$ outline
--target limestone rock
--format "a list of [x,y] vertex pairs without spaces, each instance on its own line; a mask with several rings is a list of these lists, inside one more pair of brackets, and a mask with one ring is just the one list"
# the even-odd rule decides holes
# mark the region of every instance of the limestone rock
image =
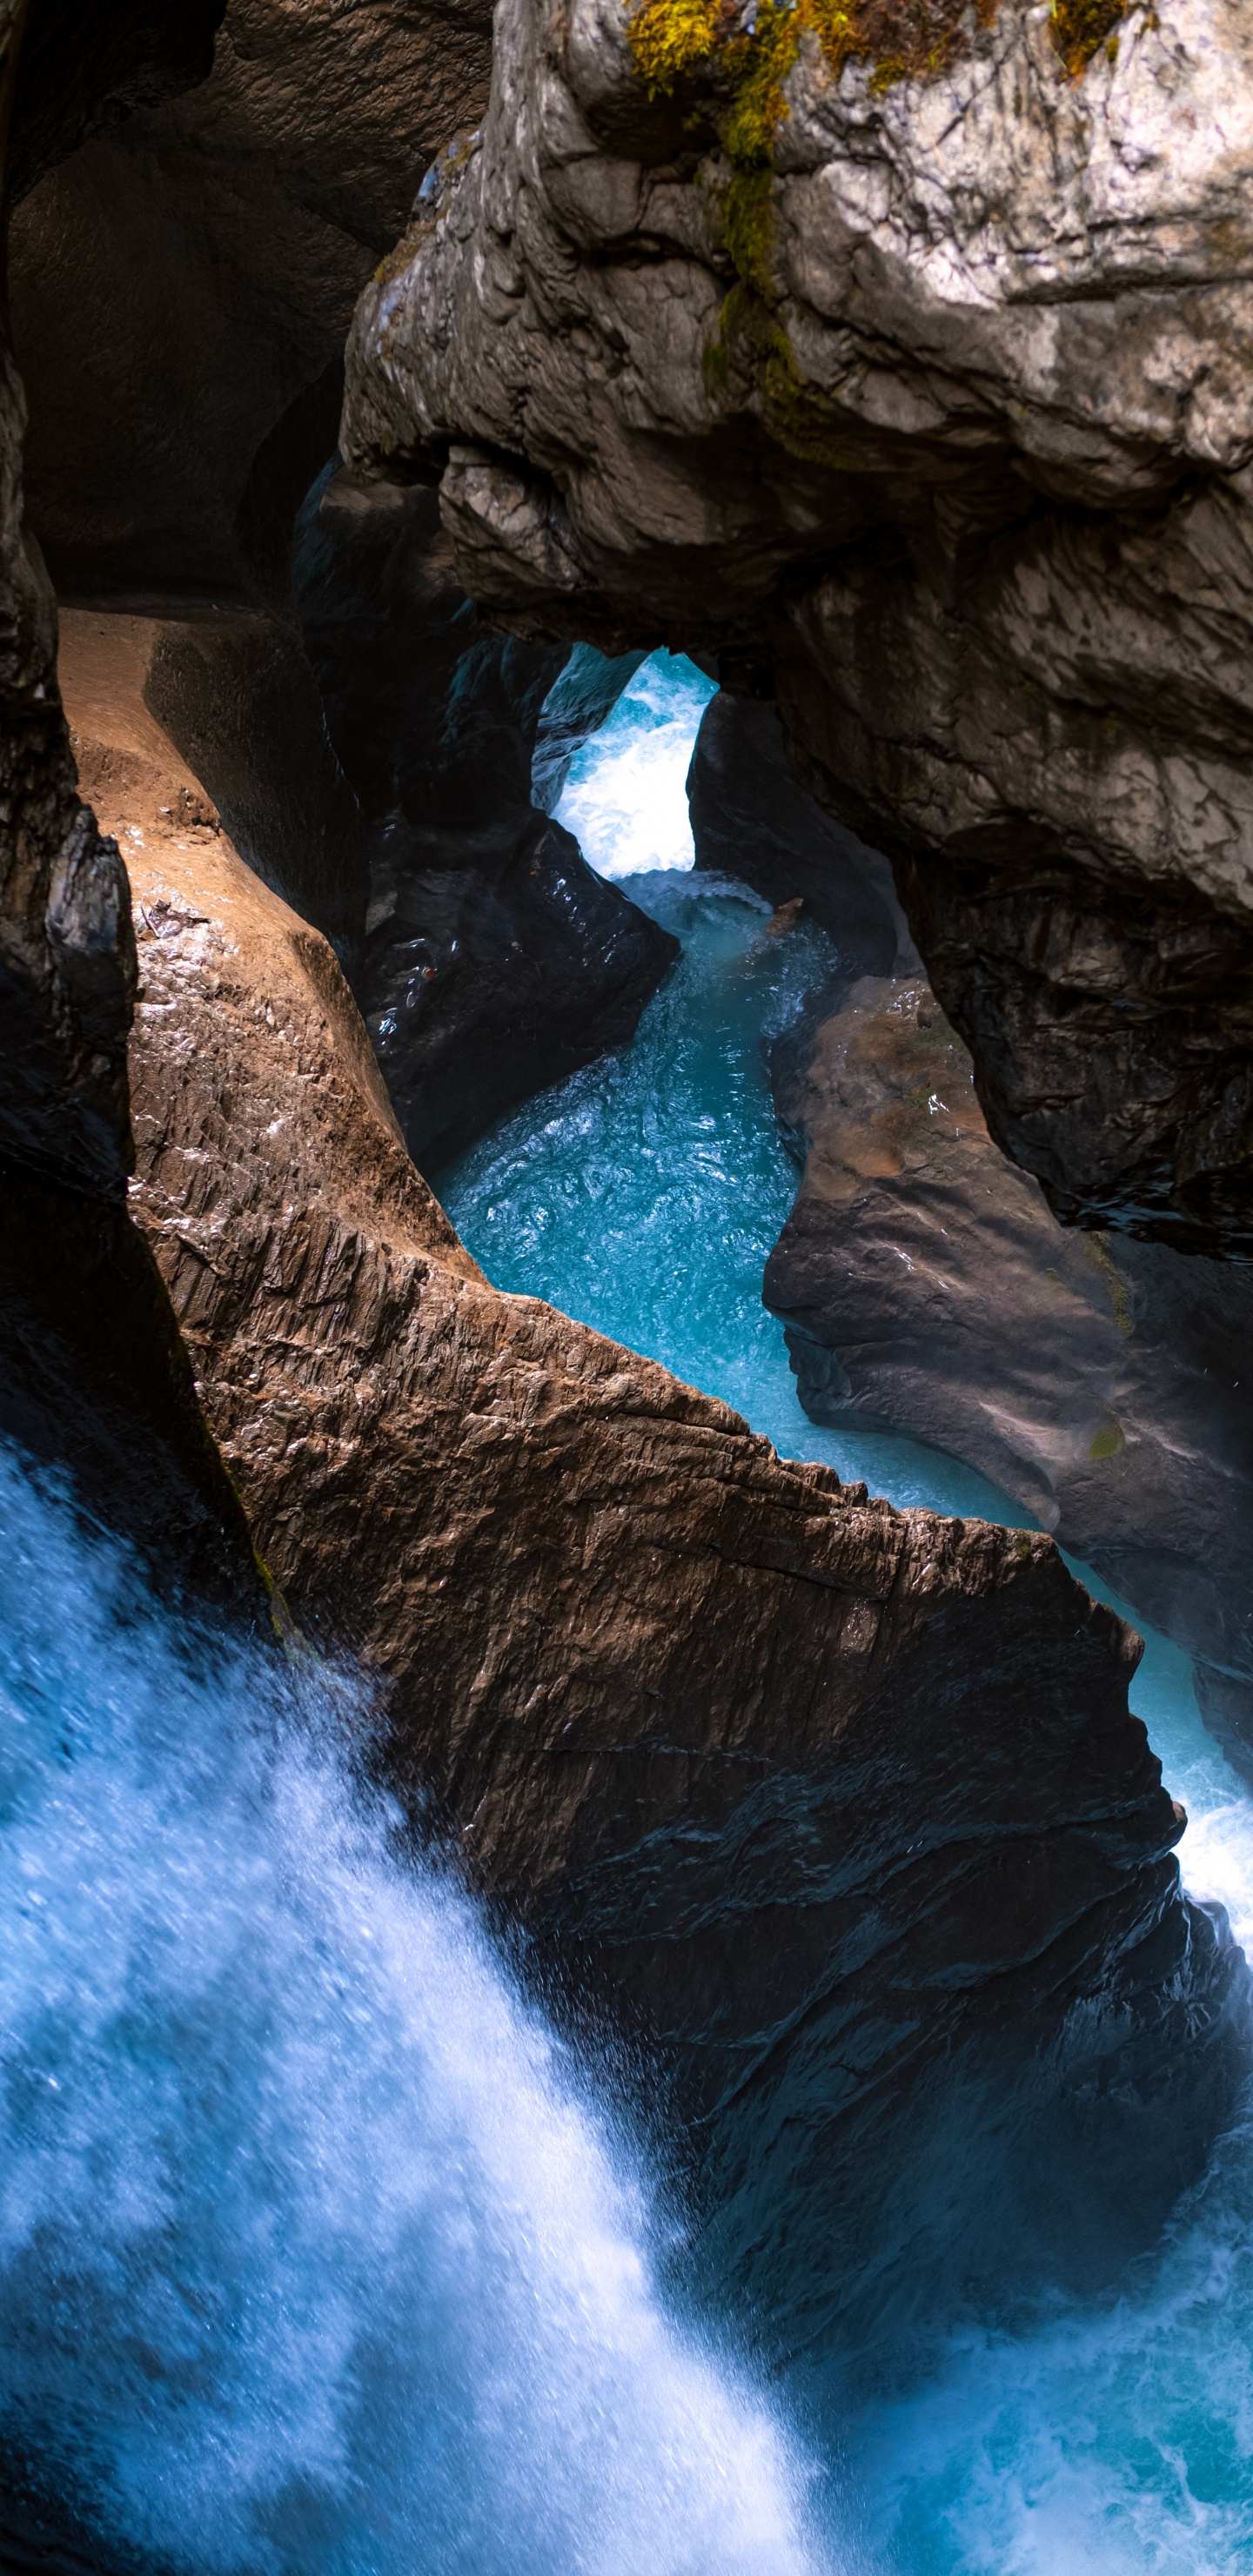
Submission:
[[1062,63],[1046,7],[1001,0],[929,76],[882,77],[872,50],[832,65],[804,17],[781,76],[767,168],[750,131],[774,15],[692,57],[673,95],[647,88],[632,47],[627,0],[502,0],[490,112],[357,308],[343,438],[351,463],[385,478],[436,477],[461,578],[490,614],[530,638],[726,646],[772,670],[791,761],[836,819],[891,856],[911,926],[943,1007],[970,1046],[989,1129],[1067,1221],[1117,1227],[1207,1253],[1253,1254],[1253,809],[1249,787],[1250,469],[1253,462],[1253,38],[1242,0],[1172,0],[1133,8],[1086,67]]
[[802,1400],[815,1420],[906,1432],[981,1469],[1205,1667],[1203,1678],[1253,1688],[1253,1613],[1247,1573],[1253,1544],[1253,1286],[1245,1269],[1099,1233],[1071,1236],[1058,1226],[1036,1184],[1010,1167],[992,1144],[975,1097],[968,1055],[922,980],[862,979],[845,994],[809,1044],[777,1048],[774,1073],[778,1109],[807,1159],[799,1196],[766,1270],[765,1300],[786,1319]]
[[[504,1110],[633,1035],[642,1008],[678,953],[676,941],[584,862],[576,840],[532,799],[536,749],[550,691],[563,678],[568,649],[530,646],[489,632],[455,578],[434,492],[372,487],[342,473],[321,477],[300,515],[293,565],[297,603],[333,742],[370,825],[371,899],[365,954],[354,981],[411,1153],[429,1172],[463,1148]],[[545,734],[544,775],[550,797],[578,743],[607,713],[636,664],[582,654]]]
[[[1170,1847],[1180,1827],[1126,1695],[1135,1642],[1066,1575],[1050,1539],[896,1511],[816,1466],[785,1465],[725,1407],[538,1302],[487,1285],[407,1157],[362,1027],[329,947],[242,867],[225,842],[174,837],[132,858],[143,986],[131,1054],[139,1161],[134,1207],[165,1274],[207,1409],[267,1556],[308,1633],[349,1640],[385,1682],[395,1774],[418,1812],[451,1832],[470,1875],[530,1937],[530,1959],[584,2030],[613,2025],[646,2050],[696,2162],[708,2275],[758,2301],[768,2340],[884,2344],[1006,2264],[1090,2274],[1154,2226],[1229,2103],[1243,1988],[1222,1930],[1182,1899]],[[911,2118],[955,2122],[971,2112],[983,2143],[939,2215]],[[1068,2184],[1081,2137],[1082,2212]]]

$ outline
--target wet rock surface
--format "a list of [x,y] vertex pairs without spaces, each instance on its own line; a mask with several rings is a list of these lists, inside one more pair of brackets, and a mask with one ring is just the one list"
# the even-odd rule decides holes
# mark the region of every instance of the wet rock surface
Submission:
[[802,1401],[815,1421],[901,1431],[971,1463],[1014,1497],[1148,1619],[1196,1657],[1202,1699],[1244,1769],[1253,1767],[1253,1733],[1240,1742],[1235,1719],[1253,1687],[1253,1616],[1247,1572],[1253,1547],[1253,1284],[1243,1266],[1177,1256],[1165,1247],[1058,1227],[1037,1184],[1008,1165],[991,1141],[974,1093],[969,1056],[922,979],[861,979],[812,1035],[776,1042],[772,1069],[778,1110],[805,1163],[799,1197],[766,1270],[765,1301],[785,1318]]
[[[23,389],[6,348],[0,355],[0,1179],[0,1432],[70,1481],[76,1499],[137,1545],[168,1592],[185,1583],[195,1596],[258,1617],[261,1589],[243,1516],[196,1404],[191,1373],[157,1269],[124,1204],[132,1149],[125,1056],[137,978],[129,886],[117,846],[80,798],[56,677],[56,610],[42,562],[28,541],[22,502]],[[134,14],[103,12],[77,86],[68,78],[59,101],[49,93],[47,55],[36,50],[14,136],[38,155],[63,147],[93,110],[92,61],[104,85],[138,78]],[[20,13],[0,7],[0,112],[6,113],[14,78]],[[152,78],[173,81],[183,54],[178,42],[156,50]],[[189,12],[182,35],[199,47],[205,17]]]
[[1111,44],[1067,66],[1045,11],[1006,0],[930,78],[882,77],[871,46],[833,70],[813,30],[799,33],[756,161],[745,140],[772,21],[736,46],[692,39],[677,88],[642,77],[622,4],[582,0],[569,12],[506,0],[482,143],[463,148],[357,310],[343,435],[352,464],[387,479],[437,475],[460,578],[492,615],[528,638],[725,646],[772,673],[792,766],[839,822],[888,854],[935,992],[969,1046],[988,1128],[1069,1223],[1115,1227],[1207,1254],[1253,1252],[1253,909],[1248,768],[1250,333],[1253,328],[1253,46],[1237,0],[1181,0],[1127,11]]
[[369,825],[371,897],[365,952],[354,981],[411,1153],[430,1172],[471,1141],[503,1110],[633,1036],[640,1011],[678,952],[672,938],[584,862],[576,840],[533,799],[533,770],[541,741],[541,790],[554,805],[575,747],[602,720],[639,661],[582,654],[546,720],[545,706],[569,659],[567,647],[535,647],[490,632],[456,579],[434,492],[379,490],[342,473],[323,477],[300,514],[293,573],[304,634],[334,744]]
[[[1069,1579],[1049,1539],[892,1510],[815,1466],[786,1466],[726,1408],[531,1298],[497,1295],[468,1258],[405,1151],[365,1034],[330,949],[247,872],[222,840],[148,845],[133,861],[144,991],[131,1052],[139,1162],[135,1209],[166,1277],[207,1410],[267,1556],[308,1633],[349,1639],[386,1680],[397,1780],[451,1831],[473,1880],[532,1937],[530,1956],[586,2029],[615,2022],[647,2059],[694,2157],[709,2277],[761,2301],[768,2341],[884,2345],[1012,2265],[1094,2271],[1158,2221],[1227,2103],[1240,2059],[1238,1958],[1209,1917],[1182,1899],[1171,1849],[1180,1824],[1126,1696],[1135,1643]],[[978,2188],[955,2181],[937,2233],[934,2193],[908,2144],[914,2105],[930,2119],[979,2119]],[[814,2183],[802,2225],[790,2178]]]

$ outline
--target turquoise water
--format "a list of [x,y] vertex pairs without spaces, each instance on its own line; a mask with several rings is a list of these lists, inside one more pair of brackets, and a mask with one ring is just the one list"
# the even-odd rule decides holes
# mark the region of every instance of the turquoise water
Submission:
[[[971,1469],[911,1441],[815,1429],[800,1410],[779,1325],[760,1306],[762,1268],[794,1195],[797,1173],[774,1128],[761,1047],[829,971],[833,952],[814,928],[766,940],[767,910],[746,888],[698,877],[671,805],[704,687],[658,656],[637,681],[638,714],[621,705],[612,735],[588,746],[561,810],[593,861],[679,935],[684,958],[644,1016],[634,1046],[525,1107],[441,1177],[441,1194],[464,1238],[499,1287],[541,1295],[733,1404],[786,1455],[819,1458],[899,1502],[1021,1523],[1027,1516]],[[963,2332],[936,2381],[903,2403],[823,2428],[837,2501],[831,2512],[842,2565],[883,2576],[1253,2576],[1253,2129],[1244,2125],[1224,2144],[1163,2245],[1109,2303],[1081,2311],[1059,2301],[1030,2336]],[[1150,1636],[1132,1698],[1191,1817],[1180,1855],[1189,1886],[1226,1903],[1239,1938],[1253,1942],[1253,1802],[1199,1722],[1187,1660],[1163,1638]],[[666,865],[650,875],[640,864],[651,843]]]

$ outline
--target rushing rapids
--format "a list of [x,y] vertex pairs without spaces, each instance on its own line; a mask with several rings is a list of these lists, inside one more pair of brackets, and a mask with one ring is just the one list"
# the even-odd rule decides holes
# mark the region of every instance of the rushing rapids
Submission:
[[[809,927],[767,940],[767,908],[745,888],[691,874],[692,850],[675,815],[681,725],[689,742],[705,692],[698,674],[656,658],[576,765],[562,810],[598,868],[630,871],[633,894],[683,939],[683,963],[646,1012],[635,1046],[518,1112],[444,1178],[444,1198],[464,1238],[501,1286],[539,1292],[733,1402],[788,1455],[819,1457],[900,1501],[1015,1521],[1024,1516],[972,1470],[907,1440],[818,1429],[800,1411],[779,1325],[760,1308],[761,1269],[794,1193],[795,1171],[774,1129],[761,1041],[786,1024],[833,961],[822,934]],[[985,2317],[954,2332],[946,2365],[923,2390],[836,2420],[823,2391],[803,2392],[840,2499],[831,2506],[849,2563],[902,2576],[1074,2576],[1246,2576],[1253,2563],[1253,2106],[1218,2147],[1206,2179],[1177,2211],[1164,2243],[1099,2307],[1047,2301],[1035,2319]],[[1152,1634],[1132,1696],[1191,1819],[1180,1858],[1190,1888],[1227,1905],[1238,1938],[1253,1940],[1253,1802],[1199,1721],[1186,1657]]]
[[164,1617],[112,1543],[83,1539],[61,1500],[0,1454],[0,1609],[3,2180],[0,2186],[0,2430],[122,2561],[222,2570],[424,2569],[432,2576],[813,2575],[828,2562],[805,2532],[809,2466],[777,2415],[729,2357],[670,2319],[655,2284],[663,2232],[639,2163],[538,2018],[520,2003],[463,1899],[405,1853],[390,1802],[348,1778],[331,1743],[370,1728],[365,1695],[345,1676],[279,1677]]

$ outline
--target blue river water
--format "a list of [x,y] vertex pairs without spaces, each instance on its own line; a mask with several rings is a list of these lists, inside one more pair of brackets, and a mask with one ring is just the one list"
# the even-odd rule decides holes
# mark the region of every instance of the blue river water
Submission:
[[[590,859],[681,938],[683,958],[644,1016],[635,1044],[516,1112],[441,1178],[441,1193],[464,1238],[498,1287],[541,1295],[732,1403],[786,1455],[820,1458],[898,1502],[1019,1522],[1027,1516],[972,1469],[908,1440],[816,1429],[800,1410],[779,1324],[760,1305],[761,1274],[798,1179],[773,1122],[762,1049],[830,970],[834,954],[815,927],[767,938],[768,908],[744,886],[697,875],[680,787],[709,683],[689,664],[657,654],[574,764],[559,811]],[[1060,2301],[1032,2335],[963,2331],[936,2383],[895,2405],[822,2430],[833,2461],[840,2564],[908,2576],[1253,2576],[1253,2110],[1154,2255],[1105,2305],[1082,2312]],[[1253,1943],[1253,1802],[1199,1721],[1186,1657],[1151,1635],[1132,1698],[1191,1817],[1180,1855],[1188,1884],[1225,1902],[1239,1938]]]
[[[927,2386],[827,2416],[800,2384],[765,2386],[727,2332],[671,2297],[683,2251],[630,2128],[518,1991],[465,1898],[408,1844],[397,1809],[342,1753],[372,1735],[369,1695],[352,1671],[265,1665],[168,1618],[116,1545],[77,1526],[58,1487],[0,1450],[0,2435],[23,2446],[123,2553],[193,2576],[1153,2576],[1253,2576],[1253,2123],[1239,2121],[1156,2250],[1099,2306],[1046,2301],[1032,2328],[963,2327]],[[771,1119],[760,1050],[830,963],[816,931],[769,939],[767,911],[742,886],[695,880],[678,793],[706,685],[688,666],[655,660],[574,768],[562,808],[595,860],[679,931],[685,955],[627,1050],[508,1119],[445,1179],[456,1220],[499,1285],[548,1295],[733,1401],[787,1453],[820,1455],[902,1500],[1013,1515],[1005,1499],[954,1463],[907,1442],[838,1439],[805,1423],[759,1278],[796,1180]],[[1253,1806],[1199,1725],[1183,1658],[1154,1640],[1136,1695],[1190,1816],[1184,1869],[1253,1940]]]

